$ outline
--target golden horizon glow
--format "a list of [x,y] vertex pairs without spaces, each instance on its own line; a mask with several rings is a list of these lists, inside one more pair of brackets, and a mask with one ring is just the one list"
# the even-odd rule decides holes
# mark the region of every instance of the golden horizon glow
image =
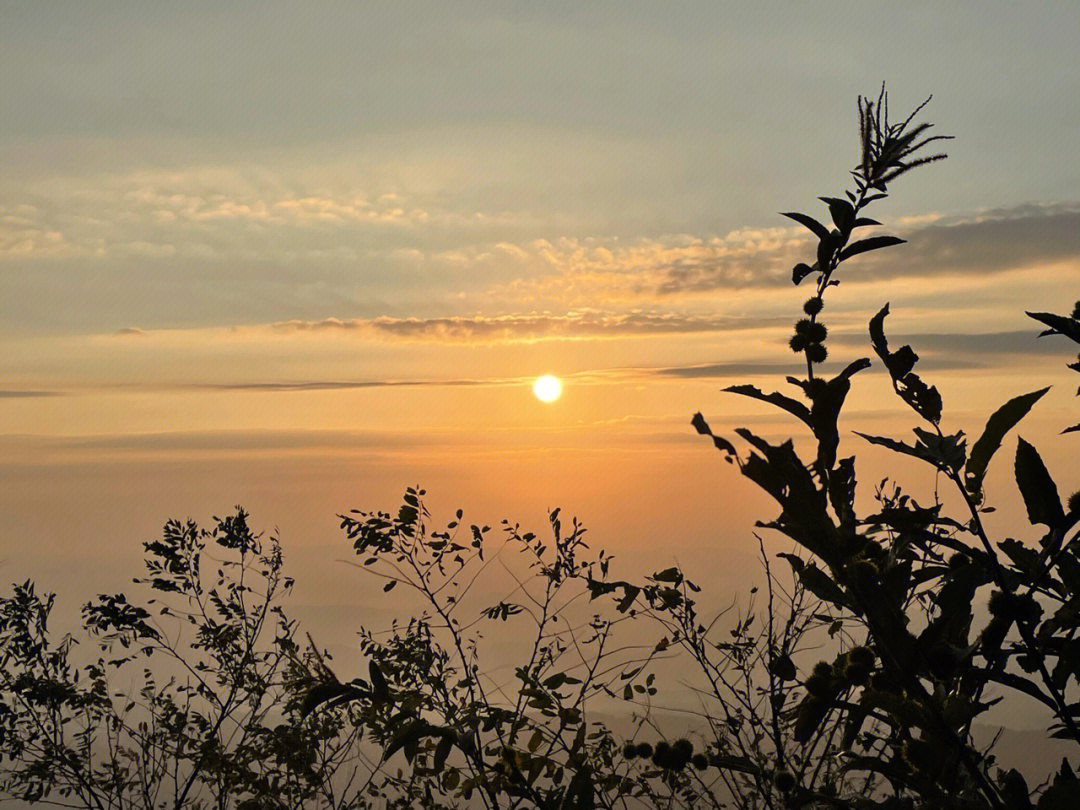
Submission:
[[533,391],[535,396],[541,401],[547,403],[553,402],[561,396],[562,388],[562,383],[558,378],[550,374],[546,374],[537,378],[533,385]]

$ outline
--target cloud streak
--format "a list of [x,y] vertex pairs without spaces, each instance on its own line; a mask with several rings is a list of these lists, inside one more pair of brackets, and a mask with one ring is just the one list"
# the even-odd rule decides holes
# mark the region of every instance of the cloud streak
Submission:
[[61,396],[62,392],[46,390],[12,389],[0,390],[0,399],[42,398],[47,397]]
[[527,341],[620,338],[643,336],[693,334],[767,329],[787,322],[787,318],[757,318],[726,316],[702,316],[682,313],[573,311],[564,314],[536,313],[489,316],[480,315],[421,318],[380,317],[368,319],[345,319],[329,318],[315,321],[297,320],[219,328],[182,330],[157,330],[128,327],[113,333],[112,339],[150,340],[211,334],[220,340],[334,336],[373,340],[436,343],[507,343]]

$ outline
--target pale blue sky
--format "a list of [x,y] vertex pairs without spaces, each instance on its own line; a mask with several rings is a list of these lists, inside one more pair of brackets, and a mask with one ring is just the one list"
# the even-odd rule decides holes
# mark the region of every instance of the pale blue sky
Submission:
[[[897,189],[886,215],[964,214],[1025,203],[1074,202],[1080,195],[1080,161],[1075,160],[1080,80],[1073,51],[1080,28],[1080,4],[1063,3],[719,3],[641,4],[229,3],[139,3],[4,3],[0,40],[0,158],[3,162],[0,309],[5,334],[71,332],[301,319],[490,314],[570,306],[556,298],[516,299],[499,284],[535,277],[538,269],[473,260],[499,243],[526,245],[538,239],[657,240],[723,238],[732,231],[783,226],[775,211],[809,204],[816,194],[837,190],[854,158],[854,97],[887,81],[898,112],[935,93],[928,117],[955,137],[950,160]],[[269,205],[299,198],[370,206],[350,219],[256,224],[236,214],[236,206]],[[195,202],[203,206],[201,220],[167,218]],[[15,252],[29,229],[38,235],[34,251]]]

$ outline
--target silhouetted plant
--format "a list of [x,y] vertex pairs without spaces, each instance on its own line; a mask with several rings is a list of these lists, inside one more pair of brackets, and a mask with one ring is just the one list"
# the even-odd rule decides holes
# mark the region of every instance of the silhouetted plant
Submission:
[[[618,740],[604,724],[589,717],[600,701],[616,701],[621,696],[657,692],[644,668],[662,650],[653,645],[616,644],[613,630],[625,617],[606,618],[589,609],[584,597],[590,577],[606,578],[611,557],[590,551],[577,521],[565,527],[557,509],[550,516],[551,539],[543,540],[504,521],[501,539],[493,541],[489,526],[461,526],[462,512],[441,531],[431,531],[422,490],[409,489],[397,514],[357,512],[342,516],[342,525],[366,573],[382,578],[384,592],[402,585],[416,601],[416,614],[403,625],[395,624],[388,636],[361,629],[361,648],[370,657],[369,678],[322,688],[307,707],[316,714],[322,705],[351,701],[367,734],[384,748],[367,791],[394,806],[579,808],[612,807],[640,791]],[[500,678],[488,646],[483,664],[484,628],[495,623],[501,635],[517,640],[527,652],[509,666],[514,674]],[[480,583],[486,569],[496,563],[518,586],[493,604],[468,598],[489,587]]]
[[189,522],[169,521],[160,540],[145,544],[146,576],[135,581],[154,597],[138,604],[123,594],[101,596],[83,608],[83,630],[98,641],[80,657],[75,636],[55,637],[48,628],[55,597],[37,593],[32,582],[15,586],[11,596],[0,599],[0,794],[28,802],[107,810],[114,808],[326,808],[336,810],[366,805],[349,784],[362,764],[356,727],[339,712],[323,713],[317,721],[302,722],[302,702],[314,682],[326,679],[324,658],[312,648],[301,649],[296,640],[296,626],[279,604],[293,583],[283,572],[283,558],[277,540],[264,541],[250,531],[244,511],[237,511],[208,532]]
[[[819,316],[840,265],[858,254],[902,243],[897,237],[879,235],[851,242],[855,229],[878,224],[862,215],[867,206],[885,196],[887,184],[912,168],[944,156],[920,157],[919,149],[937,139],[925,136],[927,125],[889,124],[884,94],[874,103],[860,99],[861,163],[853,173],[856,187],[842,198],[824,198],[833,224],[829,227],[805,214],[787,214],[818,237],[817,262],[794,267],[793,282],[816,277],[816,291],[803,307],[807,317],[797,324],[791,348],[806,355],[806,377],[789,379],[805,401],[743,385],[726,390],[773,404],[800,420],[810,429],[817,453],[806,463],[790,441],[775,445],[743,428],[734,432],[750,446],[740,453],[728,439],[714,435],[699,413],[692,421],[744,474],[778,502],[780,516],[760,525],[788,536],[807,556],[786,555],[801,583],[846,622],[862,627],[862,638],[798,679],[803,697],[787,716],[795,741],[805,746],[832,723],[843,726],[843,771],[880,775],[888,789],[852,797],[834,788],[827,794],[785,776],[788,806],[1030,808],[1032,794],[1017,771],[1002,772],[971,738],[971,724],[1000,698],[987,698],[987,687],[1019,693],[1044,705],[1056,720],[1047,732],[1078,742],[1075,695],[1080,666],[1080,595],[1076,499],[1063,509],[1055,483],[1034,446],[1019,438],[1013,471],[1031,526],[1034,545],[1013,538],[993,539],[985,525],[985,471],[1006,436],[1046,392],[1045,388],[1014,398],[997,410],[970,449],[963,431],[944,432],[942,396],[914,371],[919,356],[910,346],[890,349],[884,330],[888,304],[870,321],[869,338],[899,397],[925,424],[914,428],[914,442],[859,433],[866,440],[929,465],[954,491],[961,512],[951,515],[935,490],[933,503],[921,504],[894,484],[883,483],[875,492],[876,510],[862,514],[857,506],[855,457],[837,458],[840,414],[854,374],[871,366],[869,359],[856,360],[830,379],[815,372],[827,353]],[[1053,785],[1039,798],[1039,808],[1080,806],[1080,784],[1065,763]],[[1080,337],[1077,319],[1039,313],[1032,316],[1075,341]],[[775,773],[791,773],[787,750],[777,744]],[[989,616],[981,619],[976,606],[989,597]]]

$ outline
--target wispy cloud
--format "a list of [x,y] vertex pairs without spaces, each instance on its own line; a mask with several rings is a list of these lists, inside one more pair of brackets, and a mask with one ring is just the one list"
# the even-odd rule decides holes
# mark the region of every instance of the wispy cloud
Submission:
[[128,327],[113,334],[113,338],[181,339],[185,336],[209,335],[221,340],[284,338],[292,336],[354,336],[359,339],[443,343],[500,343],[524,341],[618,338],[641,336],[687,334],[765,329],[784,323],[787,319],[722,316],[701,316],[682,313],[573,311],[564,314],[536,313],[489,316],[480,315],[421,318],[324,319],[316,321],[293,320],[259,325],[249,325],[199,330],[148,330]]
[[45,397],[61,396],[62,392],[46,390],[18,389],[0,389],[0,399],[40,398]]
[[[909,241],[900,252],[880,251],[853,260],[849,283],[887,279],[952,275],[978,276],[1033,266],[1080,260],[1080,203],[1047,205],[1028,205],[985,212],[975,216],[959,217],[938,216],[928,221],[893,229]],[[791,264],[807,257],[807,245],[779,239],[756,244],[753,249],[734,254],[702,244],[659,263],[656,268],[663,277],[656,289],[661,293],[704,292],[727,287],[789,285]]]
[[[996,355],[1037,355],[1060,356],[1064,353],[1062,344],[1055,344],[1052,340],[1038,340],[1039,329],[1034,324],[1031,330],[984,333],[959,334],[930,333],[889,335],[889,342],[896,345],[909,344],[920,354],[929,353],[947,356]],[[866,332],[837,334],[832,337],[832,341],[849,346],[870,346]]]
[[[685,235],[641,239],[629,245],[613,239],[584,239],[538,240],[523,246],[522,263],[547,265],[547,271],[500,283],[492,289],[490,298],[516,300],[560,300],[572,303],[601,296],[616,300],[666,300],[723,290],[749,290],[790,285],[792,265],[811,256],[812,246],[801,229],[779,227],[734,231],[720,238]],[[1080,259],[1080,203],[1060,203],[991,210],[967,215],[928,214],[891,223],[888,230],[909,240],[903,249],[866,254],[853,261],[846,283],[940,276],[977,276]]]
[[184,387],[206,390],[229,391],[250,391],[273,392],[340,390],[400,387],[454,387],[499,384],[506,381],[498,380],[471,380],[465,379],[431,380],[416,379],[418,380],[364,380],[358,381],[324,380],[297,382],[260,382],[213,384],[202,384]]

